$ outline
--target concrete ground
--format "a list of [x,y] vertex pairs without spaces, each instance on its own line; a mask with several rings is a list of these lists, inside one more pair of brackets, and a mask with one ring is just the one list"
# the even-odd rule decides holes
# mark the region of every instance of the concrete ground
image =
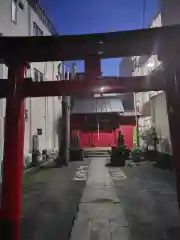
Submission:
[[[21,223],[21,239],[24,240],[60,240],[58,239],[68,240],[71,233],[73,223],[85,184],[86,170],[83,170],[82,166],[88,166],[89,160],[82,162],[72,162],[68,167],[56,168],[53,162],[48,163],[38,168],[31,170],[24,174],[23,187],[23,207]],[[77,170],[81,165],[81,169],[77,171]]]
[[157,168],[151,163],[142,163],[133,168],[127,167],[112,167],[108,168],[104,167],[107,159],[100,157],[102,158],[93,158],[90,164],[88,178],[84,192],[79,205],[79,212],[77,215],[70,240],[79,240],[83,239],[90,240],[101,240],[99,239],[114,240],[118,239],[127,240],[176,240],[180,239],[180,219],[179,210],[176,198],[176,190],[174,173],[170,171]]
[[116,191],[119,198],[121,202],[125,215],[130,227],[131,236],[130,240],[176,240],[180,239],[180,218],[178,205],[176,199],[176,187],[175,182],[174,173],[170,171],[157,168],[151,163],[142,163],[141,165],[134,168],[125,167],[120,169],[124,173],[118,178],[118,168],[114,168],[111,174],[115,183]]
[[[41,167],[29,171],[24,175],[23,186],[23,207],[21,223],[21,240],[57,240],[61,239],[66,240],[82,240],[97,240],[101,239],[106,240],[114,240],[118,239],[127,240],[180,240],[180,220],[179,211],[176,199],[176,191],[174,173],[170,171],[157,168],[151,163],[144,163],[134,168],[126,167],[120,168],[116,167],[112,168],[104,167],[107,159],[101,157],[94,159],[87,159],[83,162],[72,162],[68,167],[56,168],[53,162],[48,163]],[[88,178],[85,188],[86,175]]]

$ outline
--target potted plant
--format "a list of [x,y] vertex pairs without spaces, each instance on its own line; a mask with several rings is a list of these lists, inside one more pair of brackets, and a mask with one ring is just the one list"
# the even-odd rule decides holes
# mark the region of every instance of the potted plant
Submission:
[[157,135],[155,127],[151,127],[146,133],[145,135],[145,133],[141,135],[141,139],[146,143],[146,156],[148,160],[153,161],[157,161],[157,154],[158,156],[157,145],[160,143],[161,139],[161,138],[157,136],[159,135]]
[[131,152],[132,159],[137,162],[140,162],[142,160],[143,156],[143,152],[140,147],[136,147],[132,149]]

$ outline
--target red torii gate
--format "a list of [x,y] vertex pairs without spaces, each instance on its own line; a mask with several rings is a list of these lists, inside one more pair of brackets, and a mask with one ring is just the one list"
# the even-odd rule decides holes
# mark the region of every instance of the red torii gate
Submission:
[[[4,152],[2,194],[0,216],[0,228],[3,239],[19,240],[20,234],[21,199],[22,191],[23,153],[24,131],[24,98],[29,97],[34,97],[68,95],[66,96],[75,95],[106,93],[137,92],[141,91],[162,90],[166,91],[167,97],[167,102],[175,169],[176,169],[178,201],[180,204],[180,168],[179,155],[180,143],[179,139],[180,133],[180,80],[179,60],[180,52],[180,25],[175,26],[113,33],[96,34],[73,36],[29,37],[0,37],[0,59],[9,66],[8,76],[8,80],[0,80],[0,98],[7,98]],[[101,78],[100,59],[107,58],[147,55],[148,54],[157,54],[159,58],[163,63],[164,71],[147,77],[133,77],[125,78],[109,77]],[[24,72],[29,62],[35,62],[56,61],[59,60],[85,60],[85,80],[81,81],[76,78],[74,81],[53,81],[38,83],[34,82],[30,79],[24,79]]]

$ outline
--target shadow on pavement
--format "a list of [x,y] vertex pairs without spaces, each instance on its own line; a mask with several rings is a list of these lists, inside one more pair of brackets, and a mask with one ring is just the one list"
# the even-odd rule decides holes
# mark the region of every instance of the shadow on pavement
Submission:
[[85,184],[85,181],[74,181],[73,178],[75,175],[78,168],[83,165],[89,165],[88,160],[83,162],[78,162],[70,163],[68,167],[57,168],[55,164],[53,163],[41,166],[35,171],[35,174],[30,172],[24,175],[23,184],[23,206],[21,224],[21,240],[60,240],[58,239],[68,240],[71,233],[73,222],[77,212],[78,207]]
[[115,181],[115,185],[118,196],[121,202],[128,222],[130,226],[131,234],[131,240],[176,240],[180,239],[180,215],[177,201],[175,177],[173,172],[168,170],[157,168],[153,164],[149,163],[145,163],[141,165],[134,168],[130,168],[126,167],[122,168],[127,178],[123,180]]

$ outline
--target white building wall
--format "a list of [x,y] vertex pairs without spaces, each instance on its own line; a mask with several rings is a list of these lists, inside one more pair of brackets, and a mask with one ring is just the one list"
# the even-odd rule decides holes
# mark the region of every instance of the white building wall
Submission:
[[153,118],[154,126],[159,137],[163,139],[160,142],[157,147],[160,152],[171,154],[172,152],[170,137],[169,123],[168,118],[166,100],[166,96],[165,92],[161,92],[161,93],[152,98],[151,99],[151,105],[152,111],[151,109],[152,116]]
[[23,10],[18,7],[17,16],[17,24],[12,21],[11,14],[11,0],[1,0],[0,3],[0,33],[4,35],[5,36],[28,36],[29,34],[29,30],[28,26],[29,22],[28,16],[29,6],[26,0],[21,1],[24,3],[24,8]]
[[152,28],[157,27],[161,27],[162,25],[162,14],[160,13],[158,13],[155,18],[154,18],[150,27]]
[[[28,117],[25,123],[24,150],[25,157],[31,152],[32,148],[32,135],[37,132],[37,128],[42,128],[43,132],[42,136],[40,136],[40,150],[45,149],[49,149],[58,148],[58,137],[56,127],[56,122],[61,116],[61,100],[57,97],[44,97],[42,98],[29,98],[25,100],[25,109],[28,110],[27,113]],[[21,0],[24,5],[24,10],[20,9],[17,3],[17,23],[11,22],[11,0],[0,0],[0,33],[6,36],[33,36],[33,23],[34,21],[43,32],[43,35],[51,35],[51,34],[48,28],[41,20],[34,10],[28,5],[27,0]],[[30,63],[31,68],[28,72],[29,77],[34,78],[34,68],[35,68],[44,74],[44,81],[51,80],[55,81],[57,73],[57,62],[50,62],[46,63]],[[0,160],[2,160],[3,156],[4,133],[4,129],[5,107],[6,109],[5,99],[0,100]],[[8,78],[8,68],[4,65],[0,64],[0,78]]]
[[[25,153],[30,152],[32,145],[32,135],[37,132],[38,127],[43,129],[42,134],[39,138],[39,147],[41,151],[44,149],[51,149],[58,148],[58,146],[54,139],[57,138],[57,133],[55,130],[55,122],[57,118],[56,114],[60,115],[62,113],[55,113],[54,108],[55,110],[55,105],[61,105],[61,103],[57,97],[44,97],[38,98],[27,99],[28,105],[27,103],[28,109],[30,113],[31,122],[26,124],[26,140],[25,138],[26,146]],[[34,73],[34,68],[40,71],[44,76],[44,81],[56,81],[57,69],[57,62],[47,62],[43,63],[31,63],[31,72],[32,78]],[[43,36],[47,36],[52,34],[50,32],[32,8],[30,8],[30,17],[29,15],[30,23],[30,35],[33,36],[33,27],[34,21],[38,26],[43,32]],[[29,133],[31,137],[28,137]],[[59,109],[61,112],[61,107]]]
[[[141,116],[139,120],[140,135],[146,130],[150,129],[153,125],[156,129],[156,131],[159,137],[163,138],[158,146],[158,150],[162,152],[165,152],[170,154],[172,153],[170,139],[170,135],[168,118],[166,100],[166,96],[164,92],[162,91],[151,91],[149,92],[145,92],[137,93],[136,96],[136,105],[138,102],[139,109],[142,114],[142,118]],[[151,55],[144,64],[139,67],[138,65],[139,59],[139,57],[135,57],[137,63],[136,66],[137,66],[134,70],[134,76],[147,76],[161,64],[158,60],[156,55]],[[161,27],[162,23],[161,22],[161,14],[159,13],[153,21],[151,27]],[[144,141],[140,138],[140,145],[142,146],[144,145]]]

